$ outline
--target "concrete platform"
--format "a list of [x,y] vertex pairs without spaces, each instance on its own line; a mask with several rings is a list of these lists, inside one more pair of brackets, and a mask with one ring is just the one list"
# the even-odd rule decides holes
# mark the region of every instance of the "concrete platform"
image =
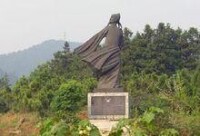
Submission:
[[91,124],[95,125],[97,128],[98,126],[98,128],[100,131],[102,135],[103,136],[108,136],[109,132],[111,131],[112,127],[115,127],[118,122],[118,121],[103,120],[90,120]]
[[[119,121],[105,120],[90,120],[90,123],[96,126],[100,131],[102,136],[108,136],[112,128],[116,126],[118,122]],[[123,132],[122,136],[130,136],[126,128],[123,128]]]

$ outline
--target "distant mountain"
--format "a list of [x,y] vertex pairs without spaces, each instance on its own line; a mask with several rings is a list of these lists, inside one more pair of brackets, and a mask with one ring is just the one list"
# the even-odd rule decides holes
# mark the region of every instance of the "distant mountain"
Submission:
[[[0,55],[0,74],[7,73],[11,78],[12,82],[16,81],[16,79],[23,75],[28,75],[32,71],[39,65],[53,58],[53,54],[57,52],[58,51],[63,50],[64,45],[64,41],[60,40],[49,40],[40,44],[32,46],[33,47],[24,50],[4,55]],[[69,42],[70,48],[72,50],[80,45],[80,43],[74,42]]]
[[5,72],[4,71],[0,69],[0,78],[4,76]]

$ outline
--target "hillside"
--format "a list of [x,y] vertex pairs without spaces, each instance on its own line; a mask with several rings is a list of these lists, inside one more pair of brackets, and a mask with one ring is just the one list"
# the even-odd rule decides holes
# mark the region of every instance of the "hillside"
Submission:
[[[114,128],[109,132],[109,136],[123,136],[122,132],[126,129],[130,136],[140,135],[155,136],[200,136],[200,83],[200,65],[199,60],[200,48],[200,38],[198,29],[192,28],[188,30],[174,29],[167,24],[160,23],[155,29],[148,25],[145,26],[144,32],[141,32],[132,37],[130,32],[125,31],[125,41],[126,45],[121,54],[121,73],[120,81],[124,91],[128,92],[130,100],[129,103],[130,118],[119,121],[116,128]],[[13,87],[10,87],[7,80],[0,80],[0,134],[6,136],[7,132],[16,128],[16,131],[19,132],[18,136],[23,136],[23,134],[38,134],[42,136],[50,136],[54,135],[65,136],[84,136],[88,135],[95,136],[101,136],[97,127],[107,131],[108,123],[95,123],[93,126],[88,119],[87,102],[87,94],[97,88],[97,79],[98,73],[93,73],[89,66],[81,60],[77,54],[63,50],[56,53],[49,63],[45,63],[36,68],[29,76],[21,77]],[[16,119],[17,113],[25,113],[17,116],[22,119]],[[18,121],[22,127],[17,127]]]
[[4,74],[4,71],[0,69],[0,76],[1,78]]
[[[20,51],[4,55],[0,55],[0,74],[4,73],[5,72],[8,74],[12,81],[11,80],[12,83],[16,81],[16,79],[23,75],[27,75],[32,71],[39,65],[44,63],[49,60],[53,58],[53,54],[58,51],[62,49],[64,45],[64,41],[60,40],[49,40],[41,43],[42,44],[35,45],[27,49]],[[73,42],[69,42],[70,46],[70,47],[72,50],[78,46],[79,44],[80,43]]]

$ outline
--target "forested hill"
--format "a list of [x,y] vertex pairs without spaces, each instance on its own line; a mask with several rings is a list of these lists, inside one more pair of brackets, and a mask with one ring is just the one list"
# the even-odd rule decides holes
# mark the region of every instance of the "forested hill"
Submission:
[[4,74],[3,70],[0,69],[0,76],[1,78]]
[[[0,69],[1,69],[0,73],[4,73],[6,72],[13,81],[12,82],[16,80],[18,78],[23,75],[27,75],[28,74],[38,66],[38,65],[43,63],[53,58],[53,54],[58,51],[63,49],[64,45],[64,41],[60,40],[49,40],[41,43],[42,44],[35,45],[30,48],[20,51],[4,55],[0,55]],[[76,48],[79,44],[80,43],[74,42],[69,42],[70,48],[72,49]]]

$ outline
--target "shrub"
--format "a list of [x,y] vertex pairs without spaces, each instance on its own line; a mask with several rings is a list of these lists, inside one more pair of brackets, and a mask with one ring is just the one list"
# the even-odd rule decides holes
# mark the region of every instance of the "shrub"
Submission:
[[5,100],[3,100],[0,96],[0,113],[3,113],[8,111],[9,109],[8,105],[6,104]]
[[75,80],[70,80],[66,83],[62,84],[58,90],[57,90],[53,99],[51,103],[51,107],[53,111],[57,112],[60,115],[58,116],[62,116],[68,112],[72,113],[73,114],[81,108],[83,104],[84,98],[84,85],[83,85],[79,82]]
[[48,118],[42,122],[40,130],[40,136],[101,136],[99,131],[97,127],[92,124],[87,120],[83,120],[77,123],[67,123],[63,120],[58,121],[57,119],[49,118]]
[[78,127],[78,131],[77,131],[79,136],[101,136],[101,135],[98,128],[92,124],[87,120],[83,120],[79,122]]
[[70,128],[68,124],[67,124],[62,120],[58,122],[54,119],[50,118],[47,118],[42,124],[40,131],[40,136],[64,136],[72,134],[70,132]]
[[139,117],[131,119],[123,119],[120,121],[119,122],[115,128],[112,128],[112,130],[109,136],[121,136],[123,132],[124,128],[126,128],[126,129],[130,135],[137,136],[157,135],[164,136],[169,136],[167,135],[174,136],[178,136],[179,134],[177,130],[173,128],[171,128],[171,126],[169,122],[169,120],[163,110],[159,108],[155,107],[150,107],[147,111],[143,112],[145,113]]

